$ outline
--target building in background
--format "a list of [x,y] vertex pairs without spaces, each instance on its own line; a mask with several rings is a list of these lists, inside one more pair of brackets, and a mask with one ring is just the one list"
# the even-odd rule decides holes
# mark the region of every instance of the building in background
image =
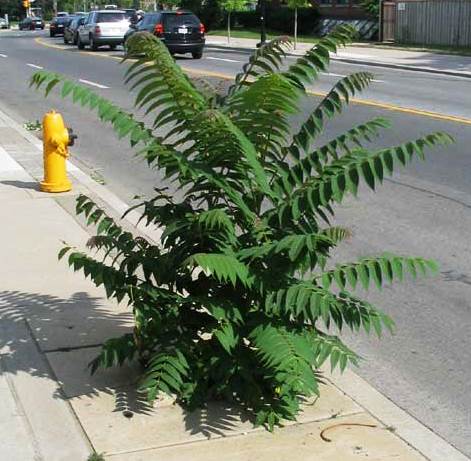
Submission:
[[316,0],[315,2],[319,8],[322,17],[336,19],[369,19],[368,13],[360,6],[360,0]]

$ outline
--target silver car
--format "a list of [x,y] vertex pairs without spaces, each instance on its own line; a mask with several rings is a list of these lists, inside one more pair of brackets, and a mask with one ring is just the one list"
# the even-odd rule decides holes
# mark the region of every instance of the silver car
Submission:
[[96,50],[103,45],[107,45],[112,49],[123,43],[125,34],[129,27],[129,22],[123,10],[97,10],[89,13],[84,23],[78,30],[77,45],[79,49],[84,49],[87,44],[92,50]]

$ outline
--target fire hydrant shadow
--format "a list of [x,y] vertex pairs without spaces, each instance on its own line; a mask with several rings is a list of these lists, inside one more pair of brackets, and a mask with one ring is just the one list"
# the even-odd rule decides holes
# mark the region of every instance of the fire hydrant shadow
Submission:
[[40,188],[39,183],[30,181],[8,180],[2,180],[4,181],[0,181],[0,184],[8,186],[10,186],[22,189],[27,189],[31,190],[40,191]]

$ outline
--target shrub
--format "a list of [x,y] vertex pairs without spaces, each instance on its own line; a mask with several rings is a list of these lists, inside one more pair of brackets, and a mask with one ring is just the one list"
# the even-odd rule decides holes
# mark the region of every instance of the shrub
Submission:
[[[266,16],[266,24],[267,28],[283,33],[292,34],[294,31],[294,9],[280,6],[275,8],[271,7],[267,7]],[[318,9],[312,8],[298,8],[298,33],[303,34],[312,34],[317,24],[319,17]],[[260,15],[259,11],[246,11],[234,13],[235,21],[241,26],[252,29],[260,27]]]
[[209,30],[215,29],[224,25],[223,18],[224,20],[224,14],[221,6],[219,0],[207,0],[203,2],[200,0],[185,0],[181,2],[181,7],[193,11],[200,19],[205,26],[206,30],[211,31]]
[[357,286],[366,288],[437,270],[434,261],[388,254],[337,265],[329,264],[331,250],[349,234],[346,229],[332,225],[334,205],[365,184],[373,190],[399,166],[424,156],[424,148],[450,143],[448,135],[436,133],[393,147],[370,151],[364,144],[389,124],[379,117],[354,127],[321,146],[314,144],[327,122],[343,111],[350,98],[369,84],[373,76],[362,71],[339,80],[321,102],[316,103],[300,128],[293,132],[289,117],[298,113],[307,89],[328,66],[330,53],[350,41],[351,29],[341,27],[287,67],[281,67],[291,43],[282,37],[256,50],[225,95],[196,89],[159,40],[147,33],[136,33],[129,42],[129,52],[139,58],[127,68],[126,82],[137,91],[136,106],[154,117],[150,128],[93,91],[57,74],[40,71],[33,76],[32,84],[50,91],[60,83],[62,96],[95,110],[102,121],[110,123],[120,138],[126,137],[151,167],[161,169],[169,182],[180,188],[181,200],[164,188],[156,188],[155,196],[134,207],[148,226],[158,226],[162,231],[161,242],[155,243],[127,232],[84,195],[78,198],[77,208],[98,231],[88,244],[105,254],[104,260],[65,246],[59,256],[67,254],[70,266],[106,289],[107,297],[129,302],[136,322],[133,333],[108,340],[90,368],[117,366],[138,357],[145,366],[140,387],[152,402],[161,391],[176,396],[180,403],[191,409],[220,398],[239,404],[254,415],[256,424],[271,428],[285,419],[296,419],[302,396],[318,395],[321,364],[328,361],[333,369],[357,363],[358,357],[329,328],[382,332],[393,327],[393,321],[376,307],[352,294]]

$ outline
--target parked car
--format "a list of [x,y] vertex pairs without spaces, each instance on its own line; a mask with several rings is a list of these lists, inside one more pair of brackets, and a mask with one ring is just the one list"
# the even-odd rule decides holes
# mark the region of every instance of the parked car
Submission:
[[19,30],[32,30],[39,29],[43,30],[45,26],[45,24],[41,17],[28,17],[19,22]]
[[84,16],[72,16],[70,22],[64,27],[64,44],[72,43],[73,45],[77,45],[78,29],[79,27],[84,24],[86,17]]
[[9,24],[4,18],[0,18],[0,29],[8,29],[10,28]]
[[78,28],[77,47],[82,50],[87,45],[94,51],[103,45],[108,45],[112,49],[123,43],[125,34],[129,27],[129,22],[126,18],[124,10],[100,10],[91,12],[88,16],[84,24]]
[[199,59],[203,56],[203,52],[205,43],[205,28],[197,16],[190,11],[181,10],[175,11],[163,11],[146,13],[141,20],[136,24],[132,24],[126,33],[125,40],[137,31],[147,31],[154,34],[164,42],[172,54],[176,54],[191,53],[194,59]]
[[71,17],[69,16],[63,16],[59,17],[54,17],[50,24],[50,30],[49,34],[51,38],[57,35],[63,35],[64,33],[65,28],[69,23],[71,21]]
[[124,9],[125,15],[127,19],[131,22],[132,18],[134,18],[136,15],[136,9]]

